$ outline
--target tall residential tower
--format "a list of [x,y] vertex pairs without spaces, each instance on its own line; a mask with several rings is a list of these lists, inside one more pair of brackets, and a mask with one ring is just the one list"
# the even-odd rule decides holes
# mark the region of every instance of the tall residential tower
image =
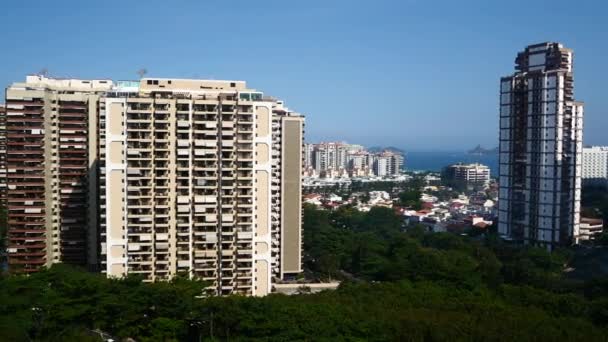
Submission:
[[97,128],[98,105],[100,97],[111,88],[112,82],[108,80],[60,80],[37,76],[28,76],[25,83],[15,83],[6,90],[6,147],[8,230],[8,260],[11,271],[32,272],[56,262],[61,262],[96,268],[98,244],[96,232],[97,222]]
[[101,102],[100,122],[101,208],[101,268],[111,276],[138,274],[148,281],[168,279],[179,273],[197,277],[210,282],[210,291],[219,294],[265,295],[271,291],[273,282],[301,272],[301,177],[302,171],[303,117],[287,109],[281,102],[246,87],[245,82],[171,79],[143,79],[140,83],[118,84]]
[[29,75],[25,83],[14,83],[6,92],[6,178],[8,213],[8,258],[11,271],[33,272],[57,262],[71,263],[102,271],[109,276],[141,275],[146,281],[166,280],[180,273],[210,281],[210,291],[219,294],[265,295],[271,291],[273,282],[291,278],[301,272],[301,187],[304,117],[290,110],[280,101],[248,88],[243,81],[223,81],[168,79],[145,79],[141,81],[65,80]]
[[580,217],[582,132],[583,122],[583,104],[574,100],[573,89],[573,52],[558,43],[542,43],[526,47],[516,58],[516,71],[513,75],[501,78],[500,95],[500,156],[499,233],[514,240],[548,247],[570,244],[578,233]]

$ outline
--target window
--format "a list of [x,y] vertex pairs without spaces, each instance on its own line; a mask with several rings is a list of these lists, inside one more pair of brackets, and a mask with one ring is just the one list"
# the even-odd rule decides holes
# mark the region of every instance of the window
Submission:
[[230,87],[236,87],[236,83],[235,82],[231,82],[230,85]]

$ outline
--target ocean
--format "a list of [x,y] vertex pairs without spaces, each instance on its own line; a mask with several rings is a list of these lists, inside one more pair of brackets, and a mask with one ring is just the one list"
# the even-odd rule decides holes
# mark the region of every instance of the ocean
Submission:
[[406,152],[405,155],[404,168],[408,171],[441,171],[443,167],[461,162],[464,163],[480,163],[488,166],[490,169],[492,177],[497,177],[498,173],[498,154],[496,153],[482,154],[484,155],[471,154],[464,152]]

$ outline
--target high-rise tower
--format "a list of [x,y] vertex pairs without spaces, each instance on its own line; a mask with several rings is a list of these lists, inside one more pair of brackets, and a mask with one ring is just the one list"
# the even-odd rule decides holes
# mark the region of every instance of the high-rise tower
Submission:
[[6,90],[6,153],[8,228],[8,260],[11,271],[32,272],[56,262],[68,263],[95,268],[97,264],[97,165],[97,120],[99,99],[113,84],[108,80],[98,80],[52,79],[40,76],[28,76],[25,83],[15,83]]
[[569,244],[578,233],[580,217],[582,132],[583,124],[583,104],[574,100],[573,91],[573,52],[558,43],[541,43],[526,47],[516,58],[516,71],[513,75],[501,78],[500,95],[500,158],[499,233],[514,240],[550,247]]
[[64,80],[29,75],[25,83],[14,83],[6,92],[6,172],[8,215],[8,258],[11,271],[32,272],[59,261],[100,269],[109,276],[141,275],[145,281],[166,280],[180,273],[211,282],[210,291],[219,294],[264,295],[272,291],[273,282],[291,278],[301,271],[301,187],[304,117],[290,110],[280,101],[248,88],[243,81],[164,79],[144,79],[140,81]]
[[303,117],[289,110],[280,102],[251,89],[242,81],[188,80],[178,79],[144,79],[139,83],[118,84],[101,102],[100,122],[101,208],[101,268],[111,277],[137,273],[147,281],[170,279],[179,272],[211,282],[210,290],[217,294],[265,295],[271,291],[273,281],[301,272],[301,177],[302,169]]

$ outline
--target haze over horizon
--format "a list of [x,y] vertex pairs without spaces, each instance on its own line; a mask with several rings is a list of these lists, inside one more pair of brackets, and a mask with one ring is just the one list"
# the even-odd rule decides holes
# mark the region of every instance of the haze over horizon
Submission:
[[153,0],[145,3],[106,1],[83,4],[75,1],[6,3],[0,16],[0,31],[8,51],[0,55],[0,85],[4,87],[46,67],[54,77],[137,79],[136,70],[146,68],[150,77],[237,79],[247,81],[249,86],[285,100],[289,107],[306,115],[306,141],[342,140],[367,146],[393,146],[409,151],[465,151],[479,145],[490,149],[498,145],[498,105],[499,77],[512,74],[516,54],[529,44],[547,41],[557,41],[574,50],[575,99],[585,102],[585,144],[594,145],[608,144],[604,131],[608,124],[608,98],[604,96],[608,47],[604,43],[608,28],[605,16],[608,6],[600,1],[580,1],[573,12],[570,1],[559,0],[555,2],[514,0],[509,2],[467,1],[382,1],[357,3],[350,1],[312,1],[288,4],[280,1],[230,2],[213,1],[205,4],[193,1],[179,1],[174,4]]

